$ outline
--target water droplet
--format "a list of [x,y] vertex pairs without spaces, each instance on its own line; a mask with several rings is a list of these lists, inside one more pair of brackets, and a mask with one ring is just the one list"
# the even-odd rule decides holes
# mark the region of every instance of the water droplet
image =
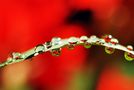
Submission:
[[[134,60],[134,55],[130,53],[126,52],[124,54],[125,59],[129,61],[130,61]],[[129,45],[127,47],[128,50],[132,51],[133,50],[133,46]]]
[[96,39],[97,37],[98,36],[92,35],[91,34],[90,39]]
[[108,42],[107,43],[111,41],[112,37],[112,35],[105,35],[101,37],[106,41],[104,42]]
[[75,45],[69,45],[66,47],[70,50],[73,50],[75,47]]
[[85,42],[84,45],[85,48],[90,48],[92,46],[91,43],[87,42]]
[[57,37],[53,37],[55,38],[52,38],[51,43],[52,41],[52,46],[61,44],[62,42],[61,43],[61,38]]
[[125,59],[129,61],[130,61],[134,60],[134,55],[130,53],[126,52],[124,54]]
[[110,42],[115,45],[116,44],[120,43],[119,42],[117,39],[113,38],[112,38]]
[[72,37],[68,39],[68,42],[71,44],[77,44],[78,40],[76,37]]
[[114,48],[109,47],[105,47],[105,52],[108,54],[113,54],[115,50]]
[[61,54],[61,48],[56,49],[50,50],[50,53],[54,56],[60,56]]
[[90,37],[87,41],[87,42],[91,42],[91,44],[96,44],[97,41],[99,41],[99,38],[94,35],[90,36]]
[[41,53],[45,51],[45,45],[41,44],[37,45],[35,48],[35,52],[37,53]]
[[84,43],[88,40],[88,37],[86,36],[81,36],[80,39],[81,42]]
[[78,41],[78,39],[74,37],[72,37],[68,39],[68,43],[69,43],[67,46],[68,49],[70,50],[74,49],[74,48]]
[[133,50],[133,46],[129,45],[127,47],[128,50]]

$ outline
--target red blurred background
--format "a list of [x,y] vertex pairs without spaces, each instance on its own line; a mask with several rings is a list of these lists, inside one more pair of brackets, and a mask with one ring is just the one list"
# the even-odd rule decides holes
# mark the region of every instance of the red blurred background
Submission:
[[[67,38],[71,36],[75,36],[80,37],[81,35],[85,35],[89,36],[94,34],[100,36],[104,34],[111,34],[120,40],[120,43],[125,45],[129,44],[133,45],[134,33],[134,10],[134,1],[132,0],[69,0],[4,0],[0,2],[0,30],[1,28],[0,37],[0,62],[5,61],[9,54],[14,51],[23,52],[31,48],[40,43],[44,43],[46,41],[51,40],[52,37],[58,36],[62,38]],[[121,51],[117,51],[112,55],[107,55],[102,47],[93,47],[87,50],[80,46],[71,51],[64,48],[62,51],[62,55],[58,57],[53,57],[50,53],[46,53],[38,56],[30,60],[8,66],[0,70],[0,90],[134,90],[134,67],[133,62],[126,62]]]

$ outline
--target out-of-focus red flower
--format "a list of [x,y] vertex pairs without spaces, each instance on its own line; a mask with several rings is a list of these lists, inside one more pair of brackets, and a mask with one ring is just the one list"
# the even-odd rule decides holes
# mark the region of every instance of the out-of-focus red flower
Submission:
[[109,67],[108,65],[108,67],[104,69],[104,70],[100,76],[99,82],[97,88],[97,90],[128,90],[132,89],[133,90],[133,87],[134,83],[133,85],[134,79],[131,77],[126,76],[128,75],[123,74],[122,70],[118,67],[116,66],[112,67],[114,66]]
[[[29,49],[40,43],[44,43],[46,41],[51,40],[52,37],[57,36],[61,37],[62,38],[67,38],[71,36],[77,36],[86,35],[87,33],[83,27],[79,24],[70,24],[66,23],[66,20],[72,10],[88,10],[92,11],[95,18],[96,19],[101,19],[103,23],[107,25],[107,21],[110,17],[111,13],[120,5],[120,0],[5,0],[1,0],[0,3],[0,27],[1,31],[0,36],[1,37],[0,42],[0,56],[1,54],[0,60],[3,61],[7,58],[8,54],[14,51],[18,51],[21,52]],[[76,47],[74,50],[70,51],[66,49],[63,49],[62,54],[60,57],[55,57],[51,56],[48,52],[35,58],[34,59],[28,66],[32,68],[28,77],[29,77],[28,82],[32,85],[36,87],[40,87],[41,89],[48,90],[66,90],[64,89],[63,89],[68,83],[75,71],[82,69],[87,56],[87,51],[82,47]],[[106,70],[103,71],[101,75],[98,83],[97,90],[133,90],[132,83],[131,85],[127,78],[125,78],[122,74],[122,73],[115,69],[110,70],[110,71],[106,69]],[[18,72],[8,72],[13,75]],[[88,34],[93,31],[89,30]],[[27,68],[22,68],[24,69],[20,69],[18,70],[23,70]],[[8,76],[8,73],[5,74]]]

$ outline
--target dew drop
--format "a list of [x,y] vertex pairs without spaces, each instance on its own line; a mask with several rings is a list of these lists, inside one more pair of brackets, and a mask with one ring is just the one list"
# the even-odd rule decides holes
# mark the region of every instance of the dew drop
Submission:
[[51,43],[52,41],[52,46],[61,44],[61,38],[57,37],[53,37],[55,38],[52,38]]
[[35,52],[37,53],[41,53],[45,51],[45,45],[41,44],[37,45],[35,48]]
[[97,36],[93,35],[91,36],[90,37],[87,41],[87,42],[91,42],[91,44],[96,44],[96,42],[100,40],[99,39]]
[[85,48],[90,48],[92,46],[91,43],[87,42],[85,42],[84,45]]
[[[125,59],[129,61],[130,61],[134,60],[134,55],[130,53],[126,52],[124,54]],[[128,50],[132,51],[133,50],[133,46],[129,45],[127,47]]]
[[73,50],[76,45],[78,41],[78,39],[74,37],[72,37],[68,39],[68,43],[67,47],[69,50]]
[[120,42],[116,39],[114,38],[112,38],[110,42],[115,45],[119,43]]
[[134,60],[134,55],[130,53],[126,52],[125,51],[124,56],[127,61],[131,61]]
[[53,56],[60,56],[61,54],[61,48],[56,49],[50,50],[50,52],[52,55]]
[[73,50],[75,47],[75,45],[67,45],[67,47],[69,50]]
[[68,39],[68,42],[71,44],[77,44],[78,40],[76,37],[72,37]]
[[106,41],[104,42],[108,42],[107,43],[111,41],[112,37],[112,35],[105,35],[101,37]]
[[127,47],[128,50],[133,50],[133,46],[129,45]]
[[84,43],[88,40],[88,37],[86,36],[81,36],[80,39],[81,42]]
[[105,52],[108,54],[113,54],[115,50],[114,48],[109,47],[105,47]]

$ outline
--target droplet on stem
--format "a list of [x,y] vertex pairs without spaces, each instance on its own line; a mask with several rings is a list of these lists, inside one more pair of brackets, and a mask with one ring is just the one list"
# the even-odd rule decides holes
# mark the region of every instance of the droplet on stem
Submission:
[[124,54],[125,59],[129,61],[130,61],[134,60],[134,55],[130,53],[126,52]]
[[109,47],[105,47],[105,52],[108,54],[113,54],[115,50],[114,48]]
[[50,52],[52,55],[53,56],[60,56],[61,54],[61,48],[57,48],[57,49],[50,50]]
[[45,51],[45,45],[41,44],[37,45],[35,48],[35,52],[37,53],[41,53]]
[[115,45],[119,43],[119,42],[116,38],[112,38],[110,42]]
[[127,47],[128,50],[133,50],[133,46],[129,45]]
[[61,44],[62,42],[61,43],[61,38],[57,37],[53,37],[55,38],[52,38],[51,43],[52,41],[52,46]]
[[36,46],[34,51],[35,51],[34,57],[35,56],[39,55],[39,54],[44,52],[45,50],[45,45],[41,44],[40,44]]
[[95,44],[97,44],[95,43],[99,41],[99,38],[97,36],[93,35],[91,36],[90,37],[87,41],[88,42],[89,42],[94,45]]
[[80,39],[81,42],[84,43],[88,40],[88,37],[86,36],[81,36]]
[[108,42],[107,43],[111,41],[112,37],[112,35],[104,35],[103,37],[102,35],[102,39],[103,39],[106,41],[104,42]]
[[68,39],[68,44],[67,48],[70,50],[74,49],[74,48],[76,45],[78,41],[78,39],[74,37],[72,37]]
[[84,45],[85,48],[90,48],[92,46],[91,43],[87,42],[85,42]]
[[66,47],[70,50],[73,50],[75,47],[75,45],[69,45]]
[[[125,59],[129,61],[130,61],[134,60],[134,55],[130,53],[126,52],[124,54]],[[128,50],[132,51],[133,50],[133,46],[129,45],[127,47]]]

